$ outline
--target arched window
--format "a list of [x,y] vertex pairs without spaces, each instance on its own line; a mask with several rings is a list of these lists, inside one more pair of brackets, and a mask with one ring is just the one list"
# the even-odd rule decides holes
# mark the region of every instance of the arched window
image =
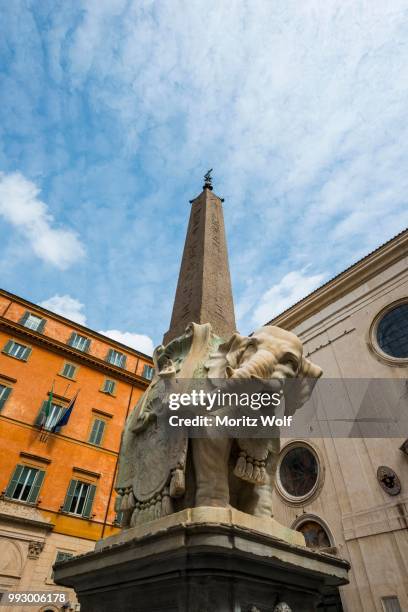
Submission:
[[321,524],[315,521],[311,520],[307,520],[300,525],[296,530],[299,531],[304,535],[307,547],[314,548],[331,548],[331,543],[329,537],[326,531]]

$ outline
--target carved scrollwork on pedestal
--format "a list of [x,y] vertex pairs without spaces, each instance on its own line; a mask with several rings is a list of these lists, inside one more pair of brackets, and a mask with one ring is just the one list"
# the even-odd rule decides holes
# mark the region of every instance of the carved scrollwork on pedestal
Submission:
[[274,612],[292,612],[292,610],[288,604],[284,602],[281,602],[277,604],[274,609]]

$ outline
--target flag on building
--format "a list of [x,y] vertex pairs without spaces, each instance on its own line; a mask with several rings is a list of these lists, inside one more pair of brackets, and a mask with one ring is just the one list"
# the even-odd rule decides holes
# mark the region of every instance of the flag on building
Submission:
[[51,390],[48,395],[49,395],[48,399],[46,403],[42,412],[42,420],[40,425],[41,429],[45,428],[45,426],[49,417],[52,407],[53,396],[54,388],[54,380],[52,384]]
[[54,433],[58,433],[62,427],[66,425],[68,422],[74,407],[77,398],[79,393],[79,390],[78,390],[65,411],[57,422],[52,429],[53,434]]

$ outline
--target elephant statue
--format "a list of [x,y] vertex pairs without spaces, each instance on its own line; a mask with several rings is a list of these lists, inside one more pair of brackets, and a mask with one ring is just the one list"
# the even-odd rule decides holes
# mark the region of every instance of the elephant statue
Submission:
[[302,344],[296,335],[274,326],[263,326],[248,337],[235,333],[226,341],[214,335],[210,324],[199,325],[193,323],[188,326],[184,335],[154,350],[155,374],[151,384],[128,419],[123,433],[116,489],[118,495],[116,509],[122,513],[122,528],[146,522],[185,508],[201,506],[231,507],[256,516],[273,516],[272,497],[279,446],[279,438],[223,437],[189,437],[183,428],[169,436],[162,418],[167,409],[166,400],[170,383],[177,380],[198,381],[228,381],[232,384],[240,380],[270,381],[277,384],[284,394],[286,382],[291,379],[290,392],[285,399],[285,415],[292,415],[307,401],[322,370],[304,357]]

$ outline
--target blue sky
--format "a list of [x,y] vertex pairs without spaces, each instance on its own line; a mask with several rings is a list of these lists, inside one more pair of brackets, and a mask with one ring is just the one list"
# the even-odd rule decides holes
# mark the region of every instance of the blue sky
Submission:
[[293,303],[408,225],[408,8],[405,2],[257,0],[214,3],[211,9],[205,0],[106,0],[14,1],[0,4],[0,233],[0,270],[2,287],[147,351],[168,328],[191,199],[200,193],[204,171],[213,166],[215,192],[225,198],[224,208],[239,331],[246,333]]

